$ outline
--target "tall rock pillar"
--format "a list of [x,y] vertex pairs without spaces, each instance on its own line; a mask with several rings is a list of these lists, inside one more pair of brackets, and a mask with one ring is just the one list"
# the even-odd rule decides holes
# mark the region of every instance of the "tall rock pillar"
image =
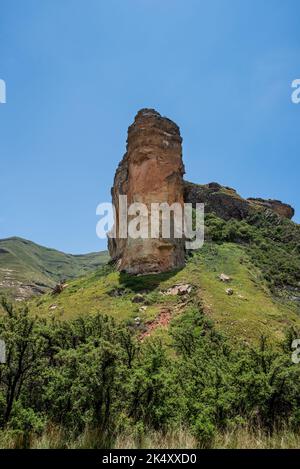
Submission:
[[119,238],[119,195],[127,195],[128,206],[135,202],[144,203],[148,208],[150,213],[151,203],[162,203],[166,202],[171,206],[175,201],[183,206],[183,182],[184,166],[182,160],[182,141],[179,128],[176,124],[167,118],[163,117],[153,109],[142,109],[137,114],[133,124],[128,128],[127,150],[117,169],[112,190],[112,198],[116,211],[116,237],[109,240],[109,250],[112,260],[116,262],[119,270],[134,274],[140,274],[162,272],[172,270],[184,266],[184,240],[172,236],[168,238],[151,238],[145,239]]

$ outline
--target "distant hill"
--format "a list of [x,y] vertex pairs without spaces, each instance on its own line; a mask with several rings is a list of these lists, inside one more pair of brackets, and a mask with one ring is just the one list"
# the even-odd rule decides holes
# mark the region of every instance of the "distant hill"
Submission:
[[66,254],[57,250],[44,247],[30,241],[17,237],[13,237],[0,240],[0,293],[3,293],[18,300],[29,298],[33,295],[46,292],[58,282],[64,279],[72,279],[78,277],[95,270],[108,261],[109,257],[106,251],[81,255],[76,255]]

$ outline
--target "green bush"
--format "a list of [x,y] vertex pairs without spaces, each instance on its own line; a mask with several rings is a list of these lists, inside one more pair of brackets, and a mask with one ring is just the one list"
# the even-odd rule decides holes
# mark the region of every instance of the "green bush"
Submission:
[[248,253],[253,263],[260,269],[272,289],[283,289],[291,287],[298,288],[300,280],[300,226],[288,220],[279,218],[276,214],[270,213],[258,212],[252,214],[246,219],[241,221],[233,219],[226,221],[219,218],[215,215],[211,213],[205,215],[205,235],[207,241],[242,243],[246,245]]
[[12,432],[16,437],[16,447],[30,447],[32,436],[40,433],[48,426],[60,427],[63,433],[78,437],[91,428],[97,436],[91,444],[97,447],[109,448],[120,433],[130,431],[141,444],[146,430],[167,432],[177,428],[187,428],[197,439],[199,447],[210,447],[217,432],[234,428],[239,425],[259,426],[270,433],[275,429],[286,427],[294,428],[299,424],[300,406],[300,368],[292,363],[290,345],[297,332],[289,331],[281,348],[272,347],[263,337],[258,347],[240,347],[232,349],[227,342],[215,329],[213,323],[206,319],[197,303],[172,321],[170,330],[172,342],[168,346],[164,345],[157,339],[150,339],[142,343],[137,340],[133,330],[102,315],[81,317],[72,321],[47,320],[31,317],[27,309],[16,310],[3,301],[5,313],[0,316],[0,337],[6,341],[7,351],[7,363],[0,368],[0,426],[3,431]]

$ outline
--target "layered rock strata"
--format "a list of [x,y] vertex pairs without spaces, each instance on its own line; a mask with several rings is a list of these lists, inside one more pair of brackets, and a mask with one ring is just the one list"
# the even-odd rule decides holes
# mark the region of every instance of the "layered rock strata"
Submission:
[[257,198],[251,198],[245,199],[238,194],[235,189],[213,182],[206,184],[195,184],[184,180],[184,201],[192,203],[194,207],[197,203],[204,203],[206,213],[214,213],[221,218],[227,220],[232,218],[242,220],[246,218],[254,210],[270,210],[282,218],[292,219],[295,213],[293,207],[287,204],[277,200]]
[[[183,266],[185,255],[183,239],[175,238],[172,232],[170,238],[163,238],[160,233],[159,238],[150,238],[151,203],[179,203],[182,207],[184,202],[183,191],[183,182],[184,166],[182,160],[182,140],[178,126],[168,118],[163,117],[153,109],[142,109],[137,114],[133,123],[128,130],[127,147],[126,152],[116,171],[112,193],[112,200],[116,210],[115,229],[116,237],[109,239],[109,251],[112,259],[117,265],[119,270],[134,274],[142,274],[169,271]],[[127,195],[127,207],[136,202],[145,204],[149,211],[149,239],[138,238],[134,239],[130,237],[122,238],[120,234],[119,195]],[[128,223],[132,220],[129,215]]]

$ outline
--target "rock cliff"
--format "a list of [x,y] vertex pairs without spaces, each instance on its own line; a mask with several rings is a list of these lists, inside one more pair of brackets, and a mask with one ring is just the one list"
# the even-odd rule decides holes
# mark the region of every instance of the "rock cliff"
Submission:
[[[181,204],[188,202],[193,204],[204,203],[206,213],[211,212],[226,220],[233,218],[243,220],[254,210],[270,210],[276,213],[279,217],[292,218],[295,210],[290,206],[279,201],[252,198],[244,199],[233,189],[214,182],[202,185],[183,181],[184,168],[182,160],[182,141],[179,128],[173,121],[161,115],[153,109],[142,109],[137,114],[133,123],[128,130],[128,134],[126,152],[116,171],[112,192],[112,200],[116,210],[115,227],[117,237],[109,239],[108,245],[111,258],[116,264],[119,270],[134,274],[161,272],[172,270],[183,266],[185,257],[184,239],[172,238],[151,238],[149,228],[149,237],[145,239],[141,238],[123,237],[120,233],[119,206],[119,195],[127,195],[127,203],[126,210],[133,203],[144,203],[150,211],[150,203],[161,203],[166,202],[170,205],[177,201]],[[143,215],[144,219],[150,223],[151,217]],[[127,224],[135,217],[128,216]]]
[[273,211],[276,213],[281,217],[285,218],[292,219],[295,213],[295,211],[293,207],[288,204],[282,202],[278,200],[267,199],[257,198],[248,198],[247,200],[251,203],[262,207]]
[[246,200],[239,196],[235,190],[231,188],[222,186],[215,182],[203,185],[193,183],[185,181],[184,184],[184,198],[185,202],[192,203],[194,207],[198,203],[204,203],[206,213],[213,212],[221,218],[228,220],[231,218],[235,218],[240,220],[245,218],[249,212],[249,204]]
[[117,169],[112,190],[112,198],[116,211],[116,237],[109,239],[109,250],[112,260],[116,262],[119,270],[134,274],[169,271],[183,266],[185,253],[183,239],[169,238],[150,238],[146,239],[120,238],[119,233],[120,222],[119,217],[119,195],[127,195],[127,202],[128,206],[135,202],[144,203],[150,211],[150,203],[166,203],[171,204],[177,202],[183,205],[183,180],[184,168],[182,160],[182,141],[179,128],[175,123],[161,115],[153,109],[143,109],[138,112],[133,123],[128,129],[127,150]]
[[191,203],[195,206],[196,203],[204,203],[206,213],[212,212],[221,218],[228,220],[232,218],[240,220],[244,219],[254,210],[271,210],[281,217],[291,219],[294,215],[294,209],[289,205],[277,200],[253,198],[244,199],[237,193],[235,189],[221,185],[215,182],[202,185],[184,181],[184,201]]

